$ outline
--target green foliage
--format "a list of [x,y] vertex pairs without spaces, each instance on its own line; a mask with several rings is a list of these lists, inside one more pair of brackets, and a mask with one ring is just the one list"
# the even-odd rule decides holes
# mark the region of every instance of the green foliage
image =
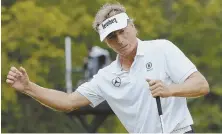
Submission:
[[[96,0],[92,1],[84,0],[49,0],[45,1],[41,0],[25,0],[21,1],[9,0],[2,0],[2,36],[1,40],[2,46],[2,103],[2,132],[85,132],[79,123],[68,119],[68,117],[61,113],[53,111],[40,105],[35,101],[16,92],[5,83],[7,72],[12,65],[18,67],[22,65],[26,68],[31,80],[42,86],[50,88],[55,88],[59,90],[64,90],[65,82],[64,38],[69,35],[72,39],[72,65],[80,67],[83,63],[83,58],[87,55],[86,46],[90,44],[97,45],[108,48],[105,44],[99,42],[99,36],[92,30],[92,24],[94,16],[99,8],[105,3],[112,0]],[[198,68],[200,72],[204,74],[210,85],[211,89],[211,93],[205,97],[189,100],[189,107],[194,119],[196,132],[222,132],[221,126],[222,118],[222,107],[220,103],[222,100],[222,87],[221,83],[222,79],[221,73],[222,53],[222,8],[222,0],[150,0],[142,0],[138,1],[132,0],[120,0],[119,2],[126,7],[128,15],[134,19],[138,32],[138,37],[145,40],[160,38],[165,38],[170,40],[176,44],[195,64]],[[101,132],[127,132],[116,117],[109,117],[98,131]],[[77,80],[81,78],[78,74],[73,74],[73,83],[77,83]]]

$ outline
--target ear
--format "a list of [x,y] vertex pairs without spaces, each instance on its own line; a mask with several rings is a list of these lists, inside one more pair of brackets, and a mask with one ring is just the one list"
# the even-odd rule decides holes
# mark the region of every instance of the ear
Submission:
[[135,32],[137,36],[138,32],[134,24],[131,24],[134,32]]
[[133,23],[131,23],[129,24],[133,27],[135,27]]
[[138,35],[138,32],[136,28],[135,27],[136,35]]

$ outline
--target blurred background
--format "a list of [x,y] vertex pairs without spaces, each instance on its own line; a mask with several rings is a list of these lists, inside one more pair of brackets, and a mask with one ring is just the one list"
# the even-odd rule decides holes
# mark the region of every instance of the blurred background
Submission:
[[[31,98],[16,92],[5,83],[6,78],[8,71],[12,65],[18,67],[22,65],[27,71],[31,80],[32,81],[42,86],[59,90],[66,92],[65,71],[65,37],[70,36],[72,43],[72,68],[73,66],[72,81],[73,87],[76,87],[79,81],[85,78],[85,71],[75,71],[84,69],[85,59],[89,55],[88,46],[98,46],[107,50],[110,54],[111,60],[114,60],[116,55],[107,47],[105,43],[101,43],[97,34],[92,28],[92,23],[95,15],[99,8],[107,2],[114,2],[110,0],[1,0],[1,62],[2,60],[1,77],[2,82],[1,89],[1,131],[9,133],[14,132],[22,133],[29,132],[78,133],[87,132],[77,119],[72,120],[65,114],[61,112],[57,112],[43,106]],[[195,123],[194,128],[195,132],[222,132],[222,31],[222,0],[120,0],[118,1],[126,7],[128,15],[135,20],[135,24],[139,32],[138,37],[143,40],[149,40],[162,38],[170,40],[180,48],[192,61],[209,82],[211,91],[209,95],[195,99],[188,99],[188,105]],[[97,132],[127,132],[115,115],[111,115],[102,123]],[[91,120],[92,116],[88,115],[87,120]]]

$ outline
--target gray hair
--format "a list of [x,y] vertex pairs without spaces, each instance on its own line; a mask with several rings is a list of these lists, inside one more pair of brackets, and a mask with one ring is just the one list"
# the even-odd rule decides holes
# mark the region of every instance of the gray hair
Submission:
[[[121,3],[113,4],[108,3],[104,5],[99,9],[99,10],[96,15],[94,20],[93,25],[94,30],[98,32],[98,28],[101,23],[105,20],[117,14],[121,13],[126,12],[126,11],[125,7],[120,4]],[[133,22],[133,20],[131,19],[128,21]]]

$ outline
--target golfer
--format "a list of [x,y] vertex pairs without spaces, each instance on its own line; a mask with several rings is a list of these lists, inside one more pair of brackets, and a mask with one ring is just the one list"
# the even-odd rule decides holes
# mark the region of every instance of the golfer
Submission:
[[94,29],[98,32],[101,41],[104,42],[117,53],[116,60],[106,67],[100,70],[90,81],[83,84],[78,87],[75,92],[69,94],[56,90],[42,87],[36,84],[29,79],[28,74],[23,67],[17,68],[12,66],[8,73],[6,82],[18,91],[28,95],[47,106],[60,111],[70,111],[88,105],[95,107],[102,102],[106,100],[114,112],[120,120],[129,133],[161,133],[161,125],[155,97],[160,96],[161,100],[163,115],[163,121],[165,133],[181,133],[192,132],[193,119],[188,109],[186,97],[197,97],[205,95],[210,92],[208,83],[202,74],[197,69],[193,63],[184,55],[182,51],[171,42],[167,40],[163,39],[144,41],[137,38],[137,31],[132,20],[127,14],[125,8],[119,4],[105,4],[97,13],[93,25]]

